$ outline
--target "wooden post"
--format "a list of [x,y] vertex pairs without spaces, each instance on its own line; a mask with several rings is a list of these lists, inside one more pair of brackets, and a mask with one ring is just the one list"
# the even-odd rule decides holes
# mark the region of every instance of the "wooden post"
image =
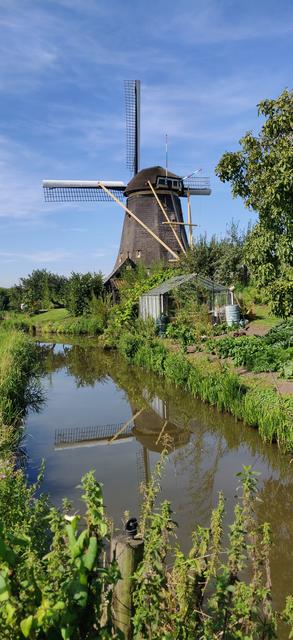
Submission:
[[122,632],[127,640],[132,639],[132,628],[131,619],[134,613],[133,608],[132,596],[133,588],[133,581],[132,577],[139,564],[143,558],[144,543],[142,539],[134,539],[126,535],[122,535],[113,539],[111,543],[111,555],[112,559],[117,561],[121,576],[114,588],[113,597],[113,603],[114,625],[116,629]]
[[190,193],[188,189],[187,198],[187,210],[188,216],[189,234],[189,243],[191,249],[193,245],[192,226],[191,210],[190,197]]

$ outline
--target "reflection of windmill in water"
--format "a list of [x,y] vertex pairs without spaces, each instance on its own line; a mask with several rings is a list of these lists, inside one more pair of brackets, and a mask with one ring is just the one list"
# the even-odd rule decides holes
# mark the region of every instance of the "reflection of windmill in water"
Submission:
[[147,392],[144,395],[146,402],[149,406],[137,410],[132,407],[132,417],[125,423],[92,426],[88,427],[60,428],[55,430],[55,449],[59,450],[125,443],[135,438],[138,444],[137,455],[137,466],[138,486],[142,483],[148,483],[150,476],[150,464],[149,455],[150,451],[161,453],[164,447],[164,437],[167,436],[172,450],[185,445],[188,441],[190,436],[189,431],[180,424],[176,424],[168,420],[168,411],[166,402],[158,397],[149,398]]
[[209,179],[194,176],[195,171],[190,177],[183,178],[159,166],[147,168],[140,170],[140,81],[125,81],[127,140],[127,165],[133,176],[128,185],[121,181],[105,181],[47,180],[43,181],[45,200],[49,202],[61,202],[114,201],[124,209],[125,214],[120,246],[114,269],[108,281],[128,259],[135,263],[142,262],[147,265],[160,261],[177,261],[181,252],[185,253],[188,245],[180,198],[188,198],[188,220],[190,244],[192,237],[191,231],[192,226],[189,202],[189,196],[210,194]]

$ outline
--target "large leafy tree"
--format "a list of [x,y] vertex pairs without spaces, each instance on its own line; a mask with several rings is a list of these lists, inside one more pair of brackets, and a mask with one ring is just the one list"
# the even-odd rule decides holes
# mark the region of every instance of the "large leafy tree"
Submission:
[[255,136],[249,131],[240,141],[241,149],[235,152],[225,152],[216,167],[216,173],[222,182],[230,182],[233,197],[239,196],[243,199],[245,206],[257,212],[259,217],[248,237],[246,245],[246,257],[257,286],[265,290],[273,311],[286,317],[293,313],[293,112],[293,92],[285,90],[276,100],[267,99],[258,104],[258,113],[265,119],[259,134]]
[[25,278],[21,278],[21,283],[20,287],[21,293],[21,302],[25,302],[30,311],[37,311],[41,309],[47,309],[51,306],[64,306],[67,283],[67,278],[47,271],[46,269],[36,269]]
[[181,255],[180,268],[184,268],[189,272],[194,272],[208,277],[221,284],[230,285],[238,283],[245,284],[247,276],[246,269],[244,265],[244,244],[248,233],[239,230],[237,222],[236,224],[233,220],[226,230],[226,234],[224,238],[217,238],[214,234],[209,240],[206,235],[200,236],[188,252],[186,256]]

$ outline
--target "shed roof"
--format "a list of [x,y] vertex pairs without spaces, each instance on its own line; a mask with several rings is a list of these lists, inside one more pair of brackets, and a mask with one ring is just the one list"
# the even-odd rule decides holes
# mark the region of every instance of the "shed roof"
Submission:
[[135,263],[130,257],[126,257],[122,262],[117,265],[107,277],[105,277],[103,281],[104,285],[106,285],[111,279],[116,278],[120,276],[123,269],[128,267],[127,266],[127,265],[131,266],[133,268],[137,267]]
[[164,282],[160,285],[150,290],[142,295],[142,297],[161,295],[165,294],[174,289],[179,287],[183,284],[187,283],[188,281],[196,279],[199,284],[205,288],[215,293],[220,292],[226,292],[229,288],[219,284],[218,284],[206,277],[198,275],[195,273],[191,274],[183,275],[176,276]]

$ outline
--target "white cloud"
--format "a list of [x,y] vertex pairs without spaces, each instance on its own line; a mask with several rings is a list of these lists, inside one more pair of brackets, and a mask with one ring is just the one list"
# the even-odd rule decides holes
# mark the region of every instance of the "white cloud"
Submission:
[[10,261],[8,262],[23,260],[34,263],[42,264],[46,264],[63,261],[71,258],[74,256],[71,252],[60,249],[55,249],[53,250],[43,250],[27,252],[10,252],[0,251],[0,258],[4,259],[4,261]]

